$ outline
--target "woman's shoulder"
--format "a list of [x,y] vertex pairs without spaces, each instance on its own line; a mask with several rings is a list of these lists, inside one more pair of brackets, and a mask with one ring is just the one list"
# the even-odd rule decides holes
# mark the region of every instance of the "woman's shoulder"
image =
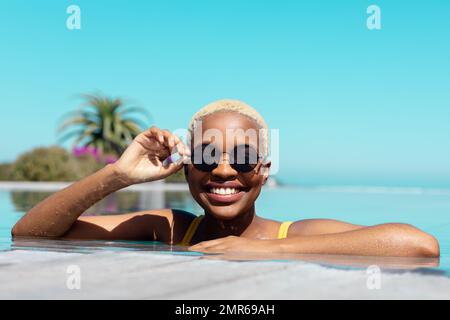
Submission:
[[350,231],[362,228],[363,226],[353,224],[345,222],[332,219],[304,219],[302,220],[294,221],[291,225],[289,229],[289,234],[301,236],[316,235],[334,233],[338,233],[343,232]]
[[161,209],[147,210],[130,214],[136,216],[141,216],[144,220],[148,220],[151,227],[156,238],[160,241],[166,242],[179,243],[192,222],[197,217],[194,214],[184,210],[172,208]]
[[286,220],[280,221],[269,219],[264,219],[265,224],[275,229],[278,228],[278,230],[282,229],[283,224],[287,229],[286,231],[289,236],[301,236],[318,235],[322,234],[343,232],[350,231],[362,228],[363,226],[353,224],[331,219],[313,219],[291,220]]
[[197,216],[194,214],[185,210],[172,208],[166,208],[168,209],[151,210],[147,211],[148,214],[153,215],[161,215],[166,217],[169,221],[169,223],[175,227],[184,229],[185,228],[187,229],[190,224]]

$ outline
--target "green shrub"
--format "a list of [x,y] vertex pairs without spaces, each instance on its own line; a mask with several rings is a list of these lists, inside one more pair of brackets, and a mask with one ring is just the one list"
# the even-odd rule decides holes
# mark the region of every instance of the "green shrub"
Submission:
[[102,215],[107,214],[126,213],[138,211],[142,209],[140,206],[139,199],[142,193],[131,191],[125,191],[123,192],[116,192],[109,195],[89,208],[86,212],[89,215]]
[[[104,164],[99,163],[94,156],[88,154],[76,157],[72,154],[61,147],[52,146],[50,147],[42,147],[34,149],[19,156],[13,164],[0,164],[0,180],[29,181],[71,181],[78,180],[91,174],[102,168]],[[184,170],[180,170],[166,179],[166,182],[173,183],[185,183]]]
[[5,181],[10,180],[12,179],[11,174],[12,165],[8,163],[2,163],[4,164],[0,164],[0,181]]
[[75,171],[76,170],[78,178],[79,179],[89,175],[99,170],[104,167],[104,163],[100,163],[91,155],[84,155],[82,156],[77,157],[71,156],[75,159],[76,167]]
[[77,180],[96,171],[101,167],[94,158],[89,156],[78,158],[75,157],[64,149],[56,146],[37,148],[20,156],[14,163],[11,171],[13,180],[20,181],[70,181]]
[[174,174],[166,178],[165,181],[169,183],[186,183],[185,175],[184,174],[184,170],[182,169],[180,170]]

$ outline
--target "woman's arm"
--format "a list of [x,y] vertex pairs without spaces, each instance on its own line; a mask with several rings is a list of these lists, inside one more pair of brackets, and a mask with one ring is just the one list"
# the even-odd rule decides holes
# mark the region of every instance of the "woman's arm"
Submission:
[[281,252],[316,254],[329,254],[350,255],[373,256],[412,257],[438,257],[440,253],[438,241],[434,237],[410,225],[397,223],[392,223],[368,227],[364,227],[349,231],[338,233],[334,233],[306,236],[293,236],[277,241],[276,245],[279,246]]
[[49,237],[61,237],[68,231],[81,214],[93,205],[111,193],[116,191],[128,185],[120,176],[113,165],[107,165],[106,167],[58,192],[55,193],[38,204],[34,207],[16,223],[12,230],[12,236]]
[[[113,218],[91,219],[86,219],[77,220],[81,214],[91,206],[111,193],[133,184],[162,179],[181,169],[185,158],[189,152],[179,139],[167,131],[153,127],[137,136],[117,162],[112,164],[56,193],[45,199],[33,208],[15,224],[12,230],[12,236],[45,237],[61,237],[72,231],[70,235],[82,238],[101,239],[115,235],[105,231],[111,230],[111,220],[117,226],[132,225],[124,223],[131,219],[126,215]],[[181,157],[180,161],[163,165],[164,161],[175,147]],[[130,228],[126,230],[121,229],[130,237],[138,236],[129,233],[139,229]],[[134,217],[133,221],[140,220]],[[77,230],[71,230],[74,226]],[[144,217],[145,221],[150,220]]]
[[195,216],[185,211],[172,209],[157,209],[118,215],[87,216],[78,218],[67,233],[62,237],[65,239],[107,240],[157,241],[170,244],[176,244],[181,242],[185,232]]
[[[289,235],[287,239],[267,240],[250,239],[239,237],[229,237],[200,243],[189,248],[190,250],[208,253],[241,252],[269,252],[315,254],[351,255],[366,256],[417,257],[439,257],[439,244],[434,237],[410,225],[395,223],[366,227],[354,226],[336,222],[335,228],[325,227],[328,232],[323,230],[318,233],[307,235]],[[338,232],[342,227],[349,228],[349,231]]]

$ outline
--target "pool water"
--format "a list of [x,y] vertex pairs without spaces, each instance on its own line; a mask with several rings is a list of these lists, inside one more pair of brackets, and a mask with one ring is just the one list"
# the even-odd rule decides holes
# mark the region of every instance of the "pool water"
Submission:
[[[336,219],[363,225],[370,225],[391,222],[400,222],[412,224],[433,235],[440,241],[441,251],[440,265],[436,269],[450,276],[450,190],[377,188],[352,188],[336,187],[330,188],[268,187],[262,192],[257,204],[257,212],[261,216],[282,221],[315,218],[325,218]],[[176,253],[174,248],[152,242],[125,242],[121,241],[105,242],[88,241],[68,242],[43,240],[11,241],[10,229],[21,216],[38,202],[51,193],[45,192],[15,191],[0,191],[0,251],[19,249],[37,249],[42,250],[88,252],[103,250],[144,250]],[[90,209],[86,214],[117,214],[146,209],[152,209],[165,207],[182,209],[199,214],[202,213],[201,209],[192,199],[188,192],[180,191],[155,191],[135,192],[123,191],[109,196]],[[196,254],[184,252],[180,250],[178,253],[187,254]]]

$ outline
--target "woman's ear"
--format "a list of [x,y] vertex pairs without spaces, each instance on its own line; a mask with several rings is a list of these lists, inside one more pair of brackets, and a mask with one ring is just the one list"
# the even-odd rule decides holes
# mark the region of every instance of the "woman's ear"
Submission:
[[263,185],[266,184],[267,181],[270,174],[271,161],[267,161],[269,162],[262,163],[260,171],[260,173],[263,177]]

